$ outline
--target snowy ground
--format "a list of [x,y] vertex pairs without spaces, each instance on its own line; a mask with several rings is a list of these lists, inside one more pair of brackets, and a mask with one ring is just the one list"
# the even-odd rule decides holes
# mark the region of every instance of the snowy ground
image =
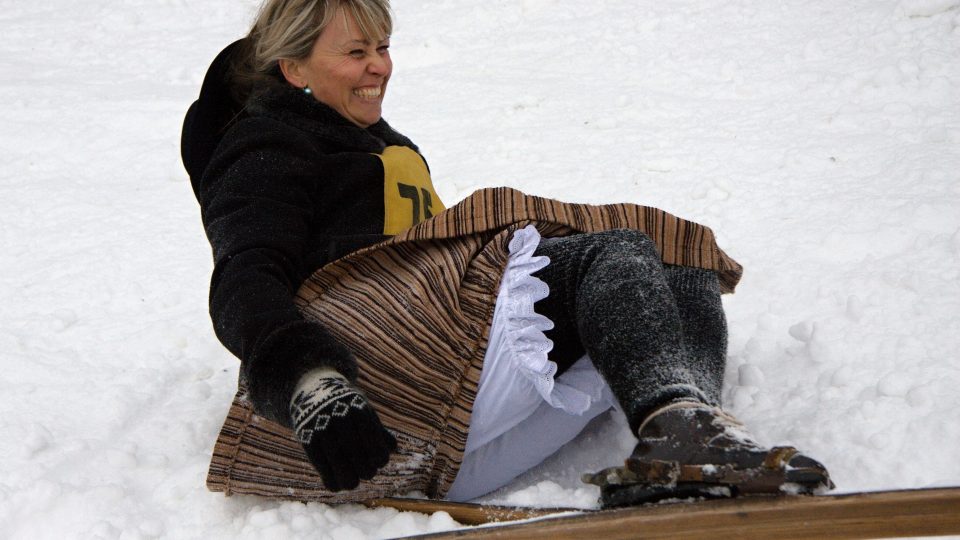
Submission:
[[[396,0],[395,71],[384,115],[420,145],[430,162],[438,191],[449,205],[479,187],[505,184],[528,192],[580,202],[628,201],[653,205],[713,226],[722,245],[747,268],[737,295],[724,298],[732,331],[725,402],[764,442],[794,444],[825,461],[843,491],[960,484],[960,0],[610,1],[568,3],[546,0],[459,2]],[[395,536],[454,527],[449,517],[222,496],[205,491],[203,481],[213,442],[232,395],[239,365],[214,339],[205,306],[210,256],[178,150],[180,121],[216,51],[246,31],[256,1],[130,0],[119,2],[6,2],[0,13],[0,145],[4,149],[0,175],[0,538],[302,537],[363,538]],[[633,445],[622,421],[605,416],[569,447],[486,501],[592,507],[598,492],[578,482],[579,473],[620,461]]]

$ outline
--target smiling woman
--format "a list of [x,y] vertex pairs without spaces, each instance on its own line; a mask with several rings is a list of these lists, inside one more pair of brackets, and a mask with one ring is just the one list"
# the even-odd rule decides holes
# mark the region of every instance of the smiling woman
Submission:
[[279,66],[287,82],[314,96],[317,100],[330,106],[344,117],[361,127],[368,127],[381,118],[381,105],[392,70],[392,63],[389,53],[389,36],[379,27],[380,34],[375,36],[365,35],[355,17],[348,15],[342,5],[336,10],[333,23],[329,24],[316,40],[309,56],[301,60],[284,58],[279,60]]
[[262,90],[278,80],[279,71],[287,82],[315,97],[361,127],[367,127],[380,119],[380,106],[393,68],[389,53],[389,38],[392,31],[392,17],[387,3],[373,0],[338,2],[294,0],[285,2],[268,2],[264,4],[245,42],[247,50],[237,56],[233,67],[237,100],[242,103],[248,99],[251,92]]
[[[503,188],[482,190],[448,210],[440,201],[419,148],[381,119],[382,103],[392,70],[388,44],[392,25],[387,0],[267,0],[248,36],[229,47],[215,60],[184,123],[183,152],[215,258],[209,307],[218,337],[241,361],[241,389],[216,447],[208,484],[217,490],[330,501],[356,500],[415,491],[464,501],[498,488],[569,442],[591,419],[618,404],[640,440],[620,481],[602,483],[604,505],[625,505],[678,496],[700,497],[767,491],[789,483],[802,493],[831,485],[824,466],[790,448],[766,448],[743,436],[743,426],[719,408],[727,336],[720,292],[733,292],[741,267],[718,248],[710,230],[655,209],[626,204],[597,207],[540,199]],[[671,487],[662,486],[665,462],[685,471]]]

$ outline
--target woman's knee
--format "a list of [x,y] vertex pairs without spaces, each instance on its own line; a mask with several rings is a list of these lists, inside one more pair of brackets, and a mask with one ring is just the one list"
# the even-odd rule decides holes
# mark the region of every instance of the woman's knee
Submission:
[[641,231],[634,229],[614,229],[595,233],[593,236],[598,248],[608,252],[620,253],[652,259],[659,261],[660,257],[655,244],[651,238]]
[[605,231],[576,234],[564,237],[543,239],[535,254],[550,257],[550,264],[536,274],[551,286],[551,295],[558,289],[574,294],[591,276],[605,283],[609,281],[627,277],[639,273],[649,279],[662,280],[662,264],[660,256],[654,243],[649,237],[640,231],[629,229],[615,229]]
[[578,233],[568,236],[542,238],[538,249],[544,252],[559,251],[585,252],[597,248],[606,248],[612,246],[619,249],[639,248],[643,250],[656,252],[656,245],[644,232],[634,229],[611,229],[605,231]]

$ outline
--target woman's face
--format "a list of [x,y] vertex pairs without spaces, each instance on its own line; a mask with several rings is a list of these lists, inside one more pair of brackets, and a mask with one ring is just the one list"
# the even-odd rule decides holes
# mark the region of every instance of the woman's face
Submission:
[[280,60],[281,68],[288,82],[300,88],[308,86],[317,100],[331,107],[344,117],[361,127],[367,127],[377,122],[381,116],[381,105],[392,70],[392,63],[389,53],[389,37],[377,42],[371,42],[364,37],[352,15],[347,14],[341,6],[333,19],[321,33],[314,44],[309,57],[300,61]]

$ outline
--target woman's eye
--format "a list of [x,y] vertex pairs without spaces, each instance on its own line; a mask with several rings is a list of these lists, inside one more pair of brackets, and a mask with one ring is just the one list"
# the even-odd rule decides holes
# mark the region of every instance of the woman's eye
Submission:
[[361,49],[354,49],[356,50],[351,50],[349,53],[351,57],[357,58],[361,58],[365,55],[365,51]]
[[383,45],[379,47],[378,47],[377,51],[381,54],[383,54],[387,53],[389,49],[389,45]]

